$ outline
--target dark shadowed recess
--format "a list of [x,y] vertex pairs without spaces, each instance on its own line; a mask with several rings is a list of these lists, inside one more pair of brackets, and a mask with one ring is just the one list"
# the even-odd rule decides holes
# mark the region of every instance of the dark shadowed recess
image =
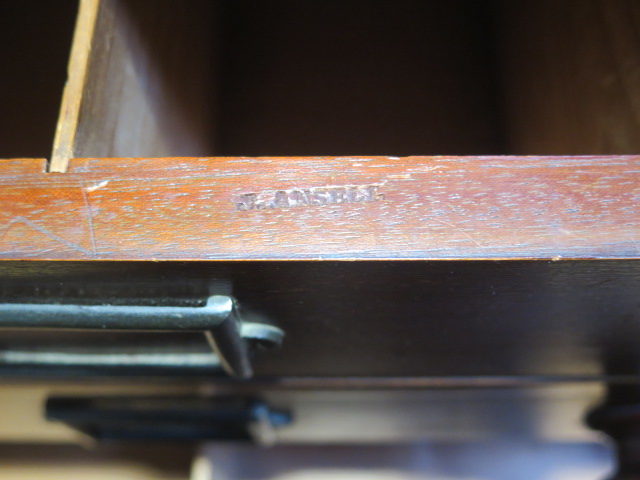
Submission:
[[[256,365],[258,377],[305,376],[529,376],[600,377],[604,375],[637,374],[640,331],[640,261],[597,261],[548,261],[358,262],[161,262],[5,262],[0,265],[0,293],[4,301],[44,302],[196,304],[211,293],[231,291],[241,305],[277,322],[288,334],[281,349],[261,356]],[[12,338],[22,346],[25,336],[3,335],[3,345],[10,347]],[[55,337],[46,333],[47,343],[55,343]],[[36,343],[38,335],[28,337]]]
[[50,155],[63,89],[67,76],[67,65],[78,2],[74,0],[43,1],[39,0],[0,1],[0,158],[46,158]]

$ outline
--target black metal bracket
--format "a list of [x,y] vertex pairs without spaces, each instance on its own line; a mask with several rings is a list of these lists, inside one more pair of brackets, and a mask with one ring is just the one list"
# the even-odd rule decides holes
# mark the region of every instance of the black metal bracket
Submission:
[[[118,331],[160,331],[164,332],[187,331],[203,332],[215,355],[209,363],[220,365],[229,375],[240,378],[250,378],[253,374],[248,342],[255,341],[267,346],[280,345],[285,332],[271,323],[242,320],[233,297],[222,295],[213,295],[208,298],[204,306],[162,306],[47,304],[11,303],[0,304],[0,328],[27,329],[50,329]],[[64,352],[55,351],[25,352],[0,351],[0,365],[41,364],[52,366],[130,366],[132,362],[139,366],[153,366],[160,362],[162,367],[186,365],[193,359],[179,352],[157,357],[129,352],[120,356],[111,352],[70,355]]]
[[250,441],[261,444],[275,443],[276,429],[289,424],[293,418],[288,411],[274,409],[258,398],[232,397],[203,398],[193,397],[131,397],[115,396],[110,397],[53,397],[48,399],[46,405],[46,416],[48,420],[63,422],[93,439],[102,442],[124,441],[165,442],[228,441]]

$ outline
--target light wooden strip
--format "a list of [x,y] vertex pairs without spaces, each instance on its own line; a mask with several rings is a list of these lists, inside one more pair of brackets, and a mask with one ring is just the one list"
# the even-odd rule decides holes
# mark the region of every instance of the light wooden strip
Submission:
[[50,166],[50,172],[65,172],[73,152],[78,125],[83,92],[87,79],[91,49],[97,16],[100,5],[100,0],[80,0],[80,4],[68,68],[68,79],[64,89],[59,118],[56,130]]
[[193,0],[189,2],[176,2],[172,0],[143,0],[132,2],[124,0],[83,0],[69,66],[69,79],[59,121],[50,172],[66,172],[71,157],[121,157],[144,156],[156,157],[186,155],[211,155],[214,132],[212,78],[215,22],[214,5],[206,0]]
[[489,259],[640,258],[640,156],[612,157],[346,157],[73,159],[66,175],[23,172],[15,162],[0,166],[0,257],[10,259],[215,259]]

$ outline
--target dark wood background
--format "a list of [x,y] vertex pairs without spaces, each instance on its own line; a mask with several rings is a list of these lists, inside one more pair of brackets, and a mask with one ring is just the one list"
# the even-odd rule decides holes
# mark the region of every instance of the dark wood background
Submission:
[[[639,358],[637,339],[640,335],[640,261],[610,261],[390,262],[386,261],[334,262],[5,262],[0,265],[0,291],[3,301],[110,303],[191,303],[203,300],[210,292],[233,293],[242,306],[277,322],[287,333],[283,348],[258,357],[256,367],[258,379],[289,377],[432,377],[460,379],[451,385],[478,384],[472,377],[524,377],[601,378],[611,375],[635,375]],[[3,332],[4,346],[47,345],[123,345],[133,337],[115,333],[103,335]],[[163,345],[185,345],[207,352],[206,342],[199,336],[155,335],[133,339]],[[430,386],[426,380],[416,386]]]

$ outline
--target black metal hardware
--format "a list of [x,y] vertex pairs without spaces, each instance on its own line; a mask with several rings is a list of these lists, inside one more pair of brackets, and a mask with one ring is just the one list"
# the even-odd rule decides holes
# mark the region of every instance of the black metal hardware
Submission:
[[62,367],[105,367],[152,366],[166,368],[189,366],[221,367],[230,375],[240,378],[250,378],[253,373],[251,362],[249,342],[255,341],[263,345],[279,345],[285,333],[277,327],[264,321],[248,321],[240,317],[233,298],[225,295],[213,295],[208,298],[204,306],[97,305],[16,303],[0,304],[0,328],[27,329],[56,329],[122,331],[203,331],[215,355],[210,354],[208,358],[196,352],[147,352],[141,351],[76,353],[72,352],[40,350],[32,351],[0,351],[0,366],[33,366],[42,365]]
[[640,478],[640,386],[636,384],[610,384],[607,388],[607,397],[604,403],[591,411],[586,418],[586,422],[589,427],[604,432],[614,441],[617,459],[617,472],[608,480],[628,480]]
[[118,397],[51,397],[46,404],[46,416],[48,420],[61,421],[97,441],[189,441],[251,441],[259,443],[272,443],[275,439],[275,429],[289,424],[292,420],[291,414],[286,411],[273,409],[260,399],[239,397],[206,398],[186,397]]

